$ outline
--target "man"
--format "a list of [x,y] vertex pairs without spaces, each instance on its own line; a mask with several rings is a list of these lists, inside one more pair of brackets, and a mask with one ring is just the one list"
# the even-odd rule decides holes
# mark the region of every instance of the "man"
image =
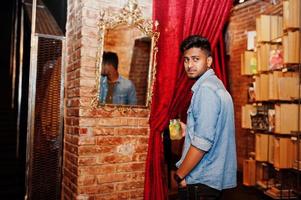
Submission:
[[118,70],[118,57],[116,53],[112,52],[104,52],[103,57],[101,73],[102,76],[100,82],[100,98],[99,98],[101,103],[116,104],[126,104],[133,105],[137,104],[136,93],[136,91],[133,83],[129,80],[119,75]]
[[184,66],[188,77],[192,79],[197,79],[192,88],[193,94],[188,111],[187,120],[187,125],[181,123],[185,140],[181,159],[176,165],[178,168],[174,177],[178,184],[180,197],[184,190],[185,197],[181,199],[202,199],[211,200],[220,198],[223,189],[236,187],[236,172],[237,168],[233,104],[232,99],[222,83],[217,77],[211,68],[212,62],[211,49],[209,41],[205,38],[196,35],[192,35],[185,39],[182,43],[180,48],[184,58]]

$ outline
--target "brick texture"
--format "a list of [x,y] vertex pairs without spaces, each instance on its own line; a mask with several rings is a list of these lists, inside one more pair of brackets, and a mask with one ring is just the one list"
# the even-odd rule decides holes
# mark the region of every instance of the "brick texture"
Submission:
[[247,31],[251,31],[256,30],[256,16],[263,14],[269,14],[282,15],[282,0],[275,5],[271,4],[270,1],[265,1],[251,0],[243,4],[237,6],[233,8],[230,18],[228,28],[229,39],[228,46],[229,51],[228,54],[230,55],[229,60],[228,67],[229,81],[231,94],[233,98],[235,111],[236,134],[238,163],[238,169],[242,172],[243,159],[247,158],[249,152],[254,151],[254,136],[247,130],[241,128],[241,106],[247,104],[247,93],[248,83],[252,82],[252,77],[248,76],[241,76],[240,64],[241,60],[240,59],[241,54],[247,49]]
[[[149,129],[148,119],[150,110],[147,108],[134,108],[125,110],[110,106],[93,109],[89,107],[93,94],[93,90],[96,83],[95,78],[96,57],[98,45],[98,35],[97,20],[101,9],[110,10],[114,10],[121,9],[127,1],[113,0],[68,0],[68,6],[66,34],[67,46],[65,89],[65,114],[63,165],[62,199],[94,200],[101,199],[143,199],[144,175]],[[139,1],[143,13],[146,18],[151,18],[152,8],[152,0]]]

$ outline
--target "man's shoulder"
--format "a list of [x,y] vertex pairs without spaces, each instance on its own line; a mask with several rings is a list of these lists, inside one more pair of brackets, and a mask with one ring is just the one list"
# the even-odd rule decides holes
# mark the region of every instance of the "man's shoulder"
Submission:
[[122,76],[120,76],[119,79],[120,83],[124,86],[132,87],[131,86],[133,85],[132,81]]
[[214,91],[221,89],[225,89],[223,85],[223,84],[218,77],[214,75],[215,76],[211,76],[207,78],[207,79],[203,81],[200,87],[201,88],[208,88]]

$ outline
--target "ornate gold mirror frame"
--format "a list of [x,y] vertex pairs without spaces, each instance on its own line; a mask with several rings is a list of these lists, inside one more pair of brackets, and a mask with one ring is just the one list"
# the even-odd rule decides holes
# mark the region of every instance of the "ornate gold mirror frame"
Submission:
[[[125,108],[140,107],[142,108],[149,107],[151,103],[153,84],[155,80],[156,68],[156,55],[158,51],[157,43],[159,36],[159,32],[157,31],[158,23],[156,20],[155,22],[150,19],[145,19],[142,17],[142,13],[137,3],[137,0],[129,0],[123,9],[117,13],[107,13],[103,11],[100,13],[100,17],[98,25],[99,30],[98,34],[99,38],[99,43],[97,51],[96,64],[96,82],[95,89],[93,89],[93,97],[90,104],[91,108],[103,107],[107,105],[114,108]],[[101,104],[99,100],[100,82],[100,77],[102,61],[102,56],[104,48],[104,35],[107,29],[112,29],[120,25],[125,25],[130,27],[134,27],[141,31],[142,33],[151,38],[151,45],[149,69],[148,77],[146,101],[145,105],[129,105],[107,104]]]

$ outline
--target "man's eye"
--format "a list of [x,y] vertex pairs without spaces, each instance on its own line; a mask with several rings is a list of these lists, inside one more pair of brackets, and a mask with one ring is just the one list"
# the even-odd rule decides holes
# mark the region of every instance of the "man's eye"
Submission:
[[189,59],[184,59],[184,62],[187,63],[189,62]]
[[193,58],[193,61],[196,62],[200,59],[198,58]]

